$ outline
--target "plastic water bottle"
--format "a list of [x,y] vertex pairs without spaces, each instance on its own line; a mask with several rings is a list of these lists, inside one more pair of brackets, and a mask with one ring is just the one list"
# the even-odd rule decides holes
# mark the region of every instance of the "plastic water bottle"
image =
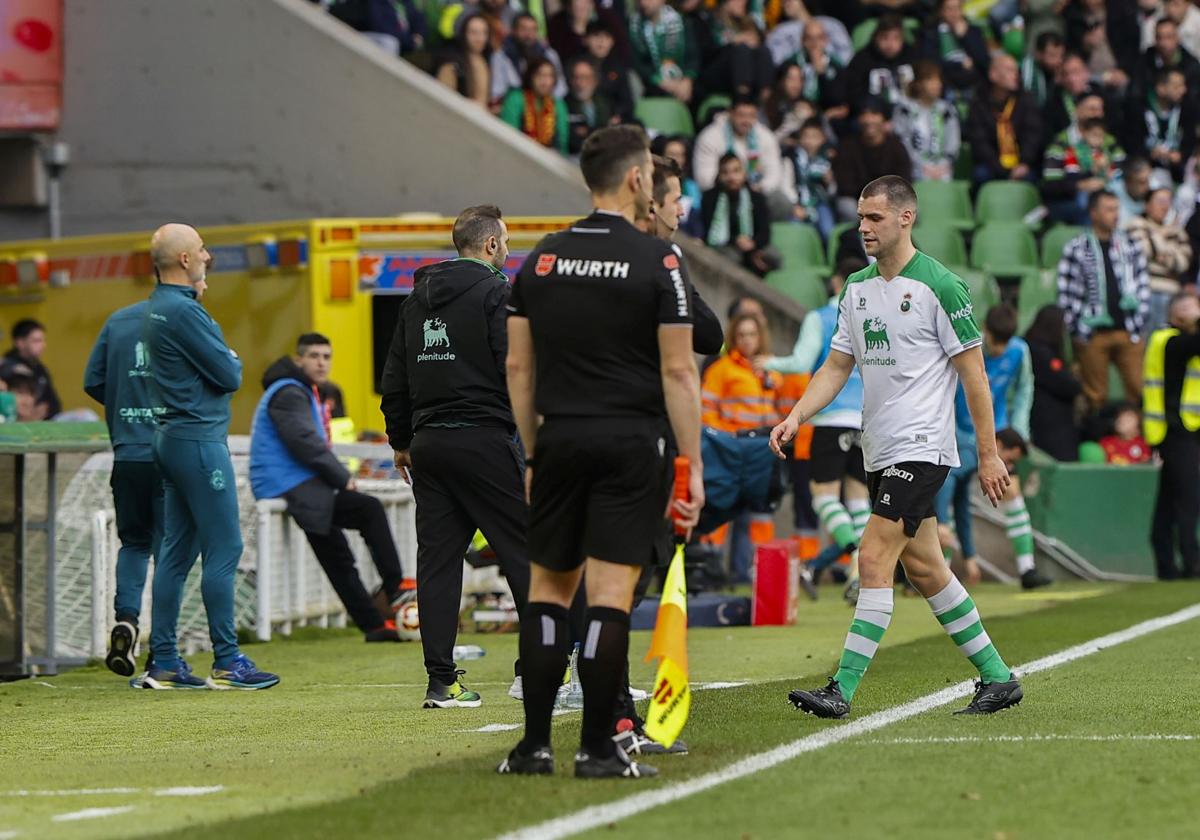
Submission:
[[475,645],[457,645],[453,647],[452,656],[455,661],[468,661],[482,658],[486,655],[486,651],[482,647]]
[[582,686],[578,673],[578,662],[581,651],[581,643],[575,643],[569,662],[570,675],[565,696],[561,705],[568,709],[582,709],[584,698]]

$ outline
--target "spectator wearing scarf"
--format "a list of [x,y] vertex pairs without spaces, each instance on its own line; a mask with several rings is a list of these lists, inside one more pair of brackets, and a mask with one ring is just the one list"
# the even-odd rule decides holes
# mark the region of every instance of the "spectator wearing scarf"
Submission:
[[1065,42],[1056,32],[1045,31],[1038,35],[1034,52],[1023,59],[1020,66],[1022,88],[1030,93],[1039,108],[1046,107],[1056,89],[1056,77],[1062,65],[1065,54]]
[[974,170],[972,176],[976,185],[992,180],[1031,180],[1039,172],[1043,141],[1042,128],[1042,115],[1032,95],[1020,88],[1015,61],[1004,53],[993,57],[988,74],[989,84],[979,89],[970,104],[964,133],[973,153]]
[[526,71],[524,85],[519,89],[511,90],[504,98],[500,115],[502,120],[545,147],[555,149],[565,155],[568,151],[568,137],[569,115],[564,101],[553,93],[558,80],[554,65],[545,58],[531,61]]
[[920,57],[938,63],[942,71],[947,97],[954,99],[966,99],[987,75],[990,62],[987,45],[979,28],[969,23],[963,15],[962,0],[938,0],[935,10],[921,36],[918,51]]
[[1108,400],[1108,367],[1110,362],[1116,365],[1123,381],[1127,399],[1140,401],[1142,378],[1142,339],[1146,332],[1150,301],[1150,286],[1146,255],[1139,244],[1127,233],[1117,229],[1119,202],[1113,193],[1102,189],[1091,193],[1087,207],[1092,227],[1066,244],[1057,269],[1058,305],[1063,309],[1067,328],[1074,344],[1085,393],[1094,410],[1099,410]]
[[693,83],[699,73],[698,50],[684,18],[663,0],[638,0],[638,8],[630,20],[630,41],[634,57],[634,67],[645,86],[647,96],[673,96],[686,103],[692,99]]
[[913,165],[912,177],[914,181],[929,180],[947,181],[951,179],[961,140],[961,133],[957,109],[941,97],[943,90],[941,72],[937,64],[927,61],[919,61],[914,67],[914,79],[909,87],[908,96],[902,99],[895,109],[894,124],[896,133],[904,144]]
[[1195,150],[1196,122],[1194,106],[1189,98],[1184,72],[1176,68],[1163,70],[1156,78],[1154,88],[1149,94],[1143,108],[1131,108],[1127,142],[1132,150],[1149,158],[1154,166],[1170,174],[1173,183],[1178,184],[1183,180],[1185,164]]
[[717,184],[703,194],[701,209],[706,243],[722,252],[732,260],[761,275],[780,266],[781,261],[777,251],[770,246],[770,217],[765,197],[747,187],[744,164],[736,153],[726,153],[719,161],[719,176]]
[[751,189],[768,197],[785,192],[785,180],[781,153],[778,141],[770,129],[759,121],[759,109],[752,99],[738,99],[728,114],[721,114],[697,136],[693,159],[695,179],[703,191],[716,184],[720,158],[729,153],[736,154],[743,162],[748,183]]

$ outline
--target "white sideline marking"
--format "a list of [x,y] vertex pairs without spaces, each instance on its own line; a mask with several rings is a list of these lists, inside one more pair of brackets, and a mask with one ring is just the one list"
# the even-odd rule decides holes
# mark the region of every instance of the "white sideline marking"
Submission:
[[[759,754],[749,756],[721,769],[692,779],[636,794],[501,835],[500,840],[556,840],[606,825],[701,792],[766,770],[800,756],[907,719],[973,694],[973,681],[966,681],[908,702],[807,736]],[[1152,619],[1032,661],[1016,669],[1023,676],[1054,668],[1157,631],[1200,617],[1200,603],[1173,613]]]
[[[20,790],[0,791],[0,796],[7,797],[54,797],[77,796],[110,795],[127,795],[141,793],[144,789],[133,787],[116,787],[114,788],[46,790]],[[220,792],[226,789],[221,785],[200,787],[171,787],[151,790],[155,796],[195,796],[206,795]]]
[[186,786],[173,787],[155,790],[153,795],[161,797],[185,797],[200,796],[218,793],[224,790],[224,785],[217,785],[213,786],[193,787]]
[[1152,742],[1175,741],[1200,741],[1200,735],[1182,734],[1123,734],[1101,735],[1072,735],[1048,734],[1023,736],[1017,735],[933,737],[915,738],[870,739],[857,742],[861,744],[881,745],[988,743],[1050,742],[1054,741],[1085,742],[1148,741]]
[[65,822],[108,817],[133,811],[135,806],[116,806],[118,807],[92,808],[55,815],[50,818],[54,822]]
[[0,830],[0,840],[12,840],[20,835],[17,831],[9,830]]
[[734,682],[719,682],[691,683],[692,687],[697,690],[715,690],[741,687],[748,684],[747,682],[734,681]]

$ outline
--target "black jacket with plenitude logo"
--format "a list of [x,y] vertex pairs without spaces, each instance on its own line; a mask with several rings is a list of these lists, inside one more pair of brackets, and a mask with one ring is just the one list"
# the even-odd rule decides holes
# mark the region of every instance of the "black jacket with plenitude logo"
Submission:
[[382,378],[382,407],[389,442],[394,450],[408,450],[414,433],[424,426],[495,426],[516,431],[506,386],[507,310],[510,288],[505,275],[481,261],[460,258],[422,267],[415,273],[414,288],[402,307]]

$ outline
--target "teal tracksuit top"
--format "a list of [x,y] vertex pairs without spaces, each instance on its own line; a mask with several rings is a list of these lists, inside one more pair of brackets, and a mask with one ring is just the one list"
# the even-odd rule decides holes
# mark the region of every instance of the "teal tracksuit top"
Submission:
[[183,440],[225,442],[230,418],[230,400],[241,384],[242,364],[236,353],[227,346],[220,328],[196,298],[196,292],[190,287],[160,283],[149,298],[144,329],[145,341],[149,350],[152,379],[158,399],[164,410],[159,419],[158,431],[166,436]]
[[155,424],[163,410],[151,393],[149,358],[142,335],[148,303],[143,301],[117,311],[107,319],[89,357],[84,379],[84,391],[104,405],[115,461],[151,462]]

